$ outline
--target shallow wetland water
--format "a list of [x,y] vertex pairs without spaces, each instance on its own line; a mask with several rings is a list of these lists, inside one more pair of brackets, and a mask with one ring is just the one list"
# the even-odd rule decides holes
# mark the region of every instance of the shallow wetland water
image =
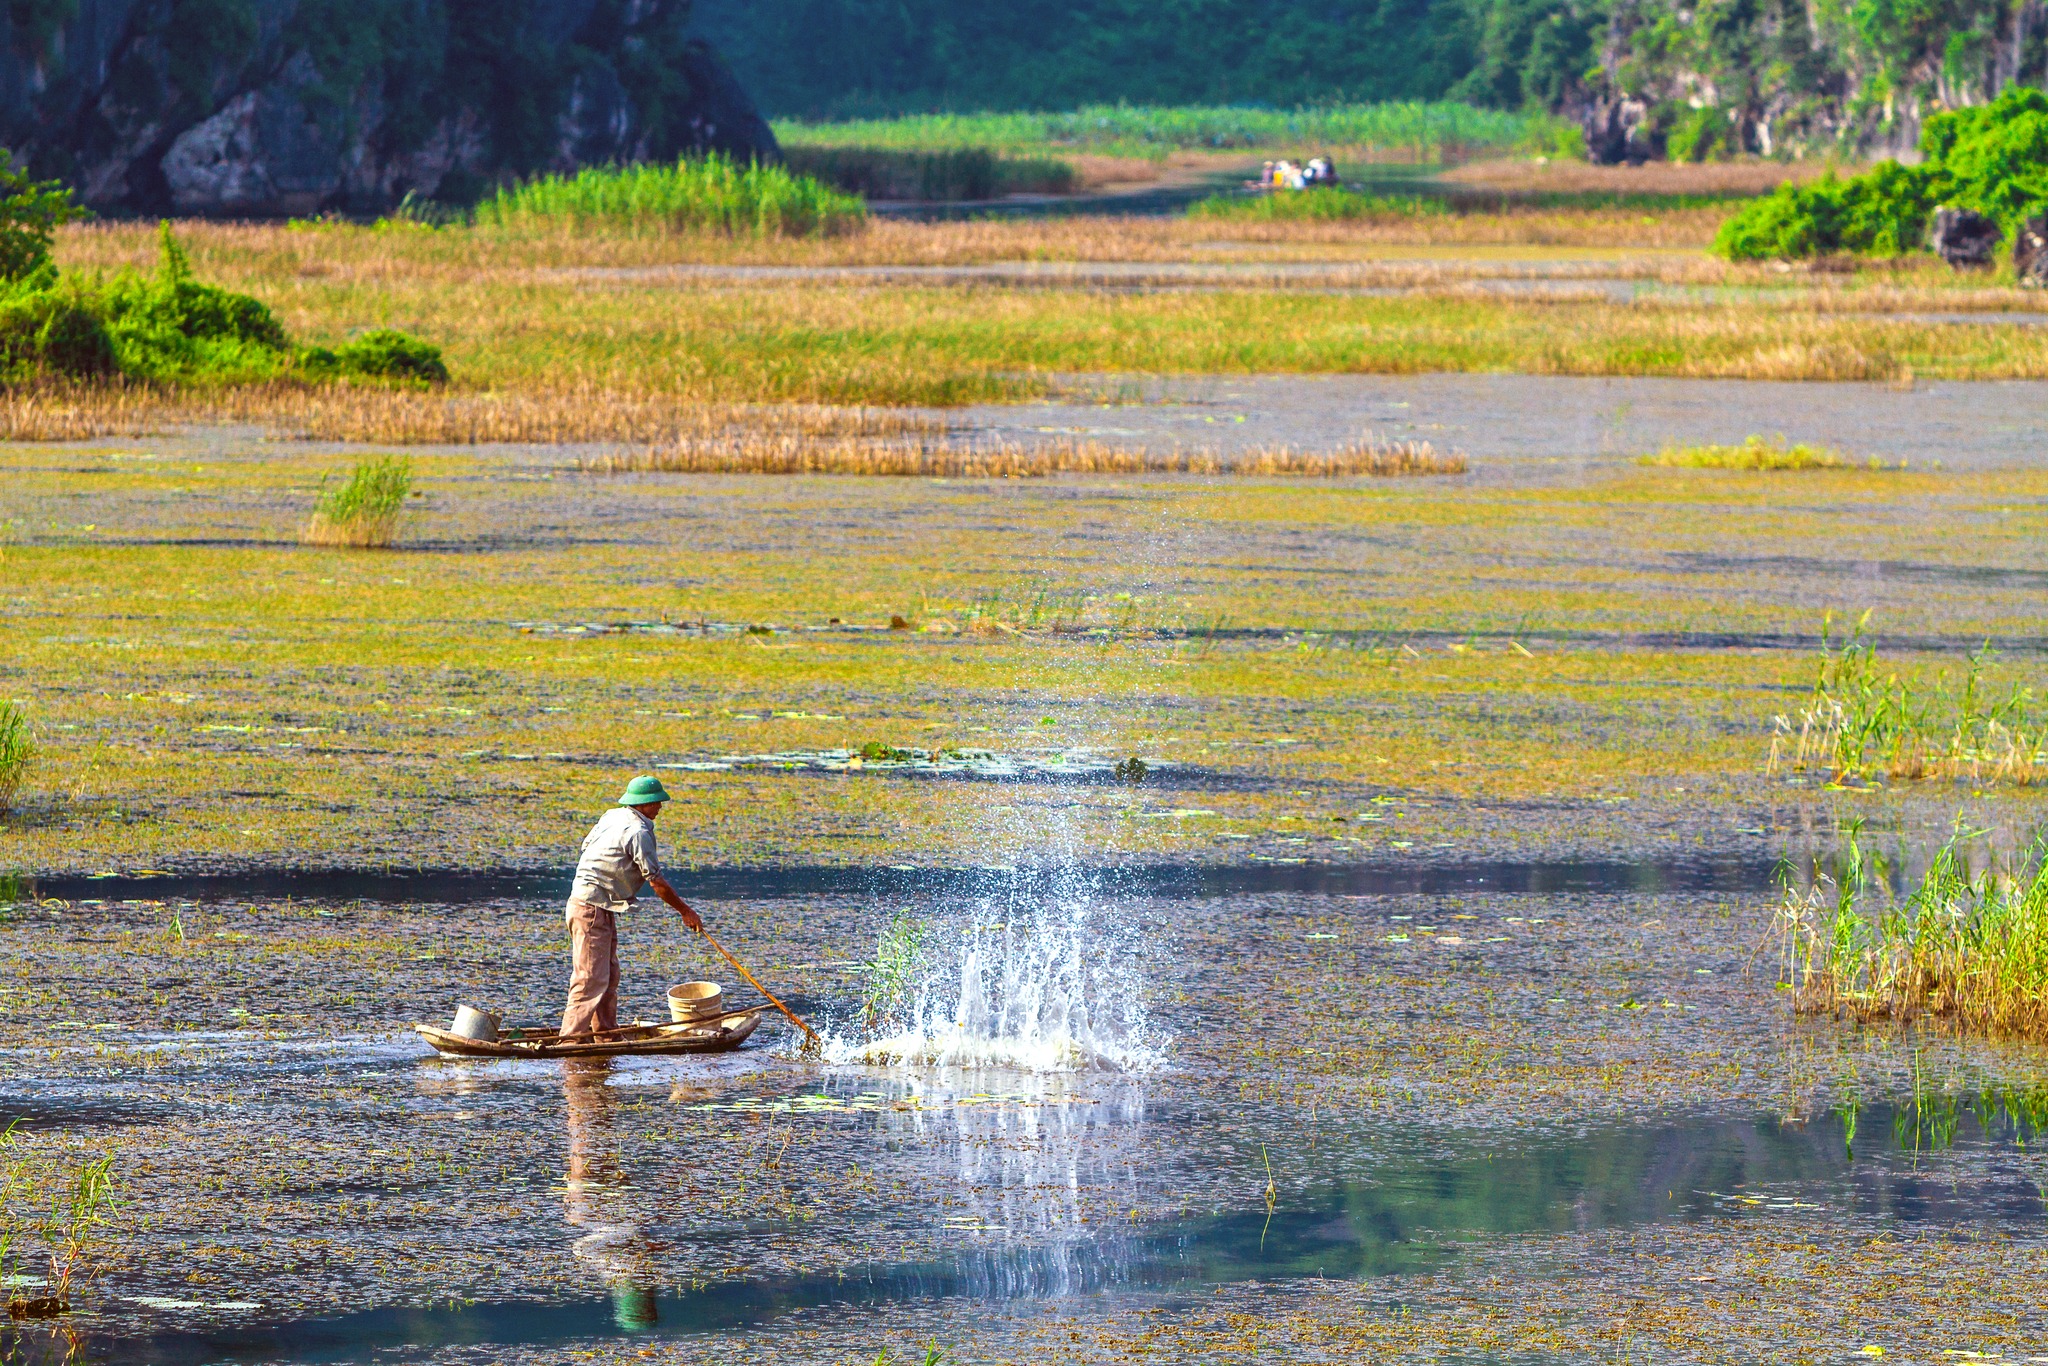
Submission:
[[[1425,480],[1056,479],[1036,482],[596,475],[556,448],[427,449],[401,549],[356,557],[294,540],[312,490],[355,450],[223,432],[8,451],[4,683],[33,697],[51,767],[6,829],[0,975],[0,1109],[35,1180],[109,1153],[118,1179],[101,1274],[60,1324],[12,1324],[2,1345],[30,1362],[844,1362],[916,1359],[934,1342],[958,1362],[1196,1361],[1998,1361],[2048,1357],[2048,1060],[2039,1049],[1791,1016],[1769,936],[1777,861],[1809,877],[1853,823],[1907,867],[1962,814],[2011,846],[2040,826],[2038,790],[1837,782],[1767,766],[1775,718],[1809,698],[1823,621],[1872,610],[1886,659],[1928,677],[1991,640],[1997,686],[2036,683],[2044,644],[2039,385],[1785,386],[1481,376],[1142,382],[1073,402],[968,413],[984,435],[1312,447],[1374,431],[1471,451],[1471,476]],[[561,1008],[565,858],[622,774],[658,770],[678,795],[661,828],[676,880],[727,944],[830,1036],[823,1059],[799,1058],[776,1021],[732,1055],[586,1065],[438,1060],[407,1029],[470,1002],[537,1024]],[[1762,476],[1639,468],[1646,449],[1783,431],[1911,467]],[[729,975],[668,916],[643,908],[623,923],[627,1012],[652,1016],[669,982]],[[936,936],[915,993],[873,1041],[859,1037],[878,931],[907,908]]]
[[[1969,1293],[1991,1269],[2038,1272],[2045,1239],[2039,1061],[2028,1052],[1789,1020],[1755,951],[1768,899],[1755,892],[1500,891],[1418,895],[1271,891],[1163,899],[1036,885],[1030,895],[934,895],[923,904],[945,928],[932,1019],[951,1018],[967,978],[999,986],[1008,1007],[945,1065],[871,1065],[851,1045],[875,898],[822,895],[706,904],[730,941],[832,1028],[826,1061],[798,1059],[774,1029],[731,1056],[575,1064],[441,1061],[395,1026],[393,1011],[436,1020],[461,998],[534,1022],[555,1010],[561,949],[552,897],[445,905],[317,899],[47,903],[6,931],[40,966],[32,1031],[11,1030],[0,1103],[41,1146],[119,1152],[127,1210],[119,1255],[74,1328],[92,1361],[145,1362],[643,1359],[854,1360],[936,1339],[965,1361],[1057,1359],[1235,1359],[1247,1315],[1272,1353],[1326,1360],[1318,1335],[1353,1334],[1346,1360],[1389,1353],[1549,1360],[1653,1350],[1657,1360],[1745,1360],[1761,1348],[1833,1360],[1875,1341],[1906,1360],[2038,1340],[2041,1317]],[[1793,1259],[1848,1249],[1945,1307],[1940,1319],[1877,1325],[1819,1282],[1796,1334],[1756,1294]],[[645,912],[627,918],[627,1008],[646,1013],[666,981],[711,971],[670,920]],[[1712,1286],[1727,1302],[1689,1322],[1613,1327],[1613,1303],[1685,1300]],[[1460,1298],[1498,1279],[1482,1324]],[[1079,1051],[1045,1050],[1056,1015]],[[29,1329],[29,1359],[57,1351]]]

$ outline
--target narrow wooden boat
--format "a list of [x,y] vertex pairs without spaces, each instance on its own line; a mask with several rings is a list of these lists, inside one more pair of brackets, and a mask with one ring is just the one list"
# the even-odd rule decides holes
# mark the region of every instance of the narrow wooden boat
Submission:
[[413,1027],[434,1049],[446,1056],[504,1058],[555,1058],[721,1052],[738,1048],[755,1030],[766,1007],[756,1007],[700,1021],[663,1024],[637,1024],[595,1034],[564,1037],[554,1030],[505,1030],[497,1041],[476,1040],[433,1025],[417,1024]]

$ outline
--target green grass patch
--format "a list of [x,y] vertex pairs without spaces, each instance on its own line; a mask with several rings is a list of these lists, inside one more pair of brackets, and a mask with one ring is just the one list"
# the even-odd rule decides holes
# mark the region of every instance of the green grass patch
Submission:
[[835,146],[916,149],[987,148],[1010,151],[1066,150],[1125,157],[1162,157],[1175,151],[1348,148],[1399,155],[1432,163],[1472,153],[1552,149],[1569,142],[1565,123],[1548,115],[1481,109],[1454,101],[1341,104],[1288,111],[1234,106],[1159,106],[1095,105],[1068,112],[934,114],[828,123],[780,120],[773,126],[785,148]]
[[[1786,444],[1782,437],[1774,442],[1752,435],[1738,445],[1675,446],[1639,457],[1638,464],[1665,467],[1753,471],[1788,471],[1855,468],[1859,463],[1840,451],[1804,443]],[[1879,462],[1870,461],[1868,468],[1880,468]]]
[[828,236],[858,229],[866,220],[863,201],[781,166],[752,163],[743,166],[719,154],[667,164],[585,169],[571,176],[545,175],[499,191],[476,206],[473,220],[481,225],[505,228],[618,226],[677,233],[711,233],[737,237]]
[[1339,187],[1320,187],[1298,191],[1277,190],[1258,194],[1215,194],[1192,204],[1186,212],[1190,218],[1263,222],[1336,222],[1375,219],[1403,219],[1447,214],[1454,210],[1444,197],[1423,195],[1387,195],[1361,192]]

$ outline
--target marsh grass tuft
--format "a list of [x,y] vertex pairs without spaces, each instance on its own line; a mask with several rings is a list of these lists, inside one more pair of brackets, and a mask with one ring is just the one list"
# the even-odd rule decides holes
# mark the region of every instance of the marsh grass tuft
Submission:
[[10,701],[0,701],[0,817],[6,816],[10,811],[36,753],[36,744],[25,714],[18,705]]
[[2020,857],[2002,863],[1990,856],[1981,872],[1973,872],[1968,851],[1978,832],[1959,831],[1935,853],[1918,883],[1903,897],[1893,896],[1885,862],[1863,852],[1853,826],[1833,876],[1819,877],[1809,890],[1788,888],[1776,918],[1784,968],[1798,1010],[1904,1022],[1927,1016],[1982,1034],[2048,1041],[2048,844],[2038,841]]
[[1824,622],[1821,659],[1811,699],[1800,711],[1797,728],[1784,714],[1777,717],[1766,773],[1821,767],[1837,782],[1882,776],[1900,780],[1968,778],[1971,782],[2029,785],[2048,772],[2048,721],[2032,690],[2015,681],[2001,698],[1985,678],[1994,655],[1987,646],[1969,654],[1962,680],[1953,686],[1945,670],[1928,686],[1919,686],[1880,665],[1875,645],[1865,636],[1869,616],[1866,612],[1848,639],[1836,647]]
[[379,457],[357,463],[346,480],[330,488],[324,484],[314,513],[301,537],[308,544],[362,548],[387,547],[395,543],[399,519],[412,489],[411,463],[400,457]]
[[915,984],[922,967],[929,936],[928,926],[907,909],[896,911],[878,937],[875,957],[862,967],[866,977],[862,998],[863,1029],[871,1035],[905,1022]]
[[[0,1285],[5,1285],[9,1317],[17,1320],[55,1317],[69,1311],[73,1289],[93,1278],[105,1259],[98,1233],[114,1210],[113,1154],[84,1162],[67,1176],[23,1151],[18,1119],[0,1131]],[[49,1273],[41,1295],[17,1296],[12,1290],[30,1279],[19,1270],[26,1246],[37,1245],[47,1254]]]
[[[1672,446],[1656,453],[1639,457],[1638,464],[1682,468],[1756,471],[1785,471],[1856,468],[1858,463],[1840,451],[1803,443],[1787,444],[1782,436],[1772,442],[1753,434],[1739,445]],[[1865,467],[1873,469],[1884,468],[1873,458]]]

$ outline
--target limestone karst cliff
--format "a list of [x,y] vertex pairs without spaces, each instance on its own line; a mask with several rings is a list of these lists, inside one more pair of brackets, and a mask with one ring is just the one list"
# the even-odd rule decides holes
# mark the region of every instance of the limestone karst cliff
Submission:
[[506,177],[604,162],[667,158],[687,151],[720,150],[740,157],[774,155],[774,137],[723,61],[700,39],[686,36],[687,0],[15,0],[0,11],[0,140],[42,175],[61,177],[100,211],[263,216],[379,211],[408,194],[461,202]]

